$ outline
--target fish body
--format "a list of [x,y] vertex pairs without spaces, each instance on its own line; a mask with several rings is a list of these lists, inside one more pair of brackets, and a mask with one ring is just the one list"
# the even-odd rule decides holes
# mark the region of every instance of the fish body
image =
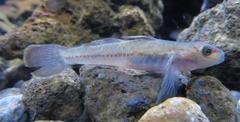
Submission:
[[170,96],[176,95],[179,84],[178,80],[184,77],[181,72],[191,71],[197,69],[205,68],[214,65],[218,64],[224,61],[224,52],[220,49],[216,47],[206,43],[202,42],[183,42],[169,41],[146,36],[129,36],[131,37],[115,38],[109,38],[98,40],[94,42],[89,44],[85,44],[75,47],[65,47],[58,45],[53,44],[45,45],[31,45],[25,50],[24,59],[26,66],[31,67],[41,67],[36,71],[32,74],[39,77],[45,77],[53,75],[59,73],[69,66],[75,64],[85,64],[106,65],[115,66],[123,68],[164,74],[164,80],[158,99],[161,100],[168,98]]

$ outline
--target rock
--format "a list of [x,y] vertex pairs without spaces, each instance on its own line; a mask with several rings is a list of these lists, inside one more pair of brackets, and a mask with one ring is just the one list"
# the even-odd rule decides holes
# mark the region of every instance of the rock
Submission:
[[232,90],[231,93],[233,97],[234,95],[234,99],[235,98],[237,102],[236,111],[237,111],[236,114],[236,122],[239,122],[240,120],[240,92],[238,91],[236,91]]
[[168,99],[159,105],[153,107],[146,112],[141,118],[138,122],[210,122],[201,109],[200,106],[193,101],[189,99],[185,98],[177,97],[172,98]]
[[[147,20],[154,29],[154,30],[158,30],[162,24],[163,20],[162,15],[163,8],[163,4],[161,0],[120,0],[122,1],[114,0],[105,0],[106,2],[113,10],[118,11],[128,6],[134,6],[139,8],[145,13]],[[127,15],[130,13],[126,13]]]
[[24,80],[29,78],[30,76],[30,70],[27,70],[23,65],[23,61],[20,59],[6,60],[0,57],[0,90],[4,89],[5,88],[14,86],[15,83],[21,80]]
[[18,81],[14,84],[14,86],[12,87],[17,88],[22,88],[22,87],[24,83],[24,81],[22,80]]
[[235,99],[238,100],[240,99],[240,92],[239,91],[231,90],[232,97],[233,95]]
[[4,72],[7,67],[7,65],[6,67],[7,61],[0,57],[0,90],[4,89],[7,85],[8,81],[6,77],[6,76],[5,72]]
[[236,101],[229,90],[217,79],[213,77],[209,76],[204,76],[206,77],[201,77],[195,80],[191,81],[188,87],[187,92],[187,97],[195,101],[201,106],[202,110],[206,115],[209,119],[210,121],[215,122],[232,122],[236,113]]
[[[146,17],[146,16],[143,10],[138,7],[128,6],[122,6],[124,7],[120,7],[120,11],[119,14],[116,15],[116,17],[122,27],[121,33],[124,35],[133,35],[137,33],[142,33],[142,35],[150,35],[148,34],[154,35],[155,33],[155,32],[153,28],[150,23]],[[145,25],[144,27],[141,25]]]
[[72,70],[71,69],[67,69],[67,70],[63,72],[58,75],[46,78],[33,78],[29,81],[25,83],[23,87],[24,103],[25,103],[27,108],[28,108],[36,114],[36,119],[39,120],[55,120],[74,121],[74,119],[80,116],[81,116],[83,109],[83,89],[81,84],[80,84],[78,75]]
[[0,120],[3,122],[25,122],[29,120],[28,115],[28,113],[23,103],[23,96],[20,91],[20,89],[14,88],[9,88],[11,89],[6,89],[0,92]]
[[0,38],[0,56],[2,56],[9,59],[22,56],[22,50],[30,44],[41,43],[54,43],[58,44],[71,46],[76,45],[94,40],[101,38],[109,37],[113,36],[130,35],[154,35],[156,30],[162,24],[162,19],[161,12],[163,8],[162,6],[161,0],[143,0],[137,1],[133,0],[120,3],[113,0],[82,0],[78,1],[74,0],[45,0],[42,5],[38,7],[29,19],[20,27],[14,31],[5,35]]
[[21,80],[31,79],[30,78],[30,70],[26,70],[28,69],[24,67],[23,60],[17,58],[12,60],[7,61],[6,66],[7,66],[5,70],[4,71],[5,76],[8,82],[7,83],[7,87],[11,87],[17,82]]
[[203,0],[203,3],[201,7],[201,11],[204,11],[213,7],[217,5],[218,4],[223,2],[223,0]]
[[0,11],[10,19],[14,24],[18,26],[22,25],[25,20],[29,17],[30,17],[34,9],[36,9],[36,8],[41,2],[41,0],[7,0],[5,4],[4,5],[0,5]]
[[80,72],[80,78],[82,83],[85,84],[85,101],[84,103],[86,111],[91,119],[98,122],[117,121],[137,121],[148,108],[150,108],[156,102],[156,98],[161,81],[162,83],[161,75],[153,76],[149,74],[138,76],[132,76],[120,71],[116,67],[102,66],[85,66],[87,65],[81,67]]
[[13,30],[14,28],[15,30],[15,25],[10,22],[6,16],[7,15],[4,15],[1,11],[0,13],[0,35],[2,35]]
[[197,40],[206,41],[220,47],[225,51],[226,55],[226,60],[223,64],[209,68],[205,70],[201,70],[195,73],[197,75],[209,75],[214,76],[220,79],[227,87],[232,89],[236,89],[236,90],[240,88],[239,75],[240,77],[240,40],[239,42],[240,34],[240,22],[239,24],[240,18],[239,14],[240,10],[240,0],[227,0],[221,4],[217,5],[217,6],[202,13],[196,17],[190,27],[184,30],[179,36],[178,40],[196,41]]
[[64,121],[52,120],[38,120],[36,121],[33,122],[62,122]]

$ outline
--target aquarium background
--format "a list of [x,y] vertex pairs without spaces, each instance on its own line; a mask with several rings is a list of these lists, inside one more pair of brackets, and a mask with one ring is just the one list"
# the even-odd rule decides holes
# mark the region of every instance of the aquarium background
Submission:
[[[239,121],[239,115],[240,109],[238,104],[240,85],[240,1],[238,0],[0,0],[0,95],[0,122],[7,122],[61,121],[74,122],[133,122],[137,121],[141,122],[154,121],[163,122],[176,121],[191,122],[192,117],[196,122],[235,122]],[[82,45],[100,39],[111,37],[118,38],[124,36],[136,36],[139,35],[146,35],[168,40],[173,41],[182,41],[187,42],[204,41],[216,46],[223,50],[226,54],[224,63],[204,69],[193,71],[189,77],[189,83],[182,86],[178,96],[169,99],[161,103],[155,103],[156,99],[163,77],[161,74],[145,74],[138,76],[132,76],[120,70],[116,67],[107,66],[75,65],[61,73],[53,77],[43,78],[38,78],[32,77],[31,72],[35,71],[37,67],[33,68],[26,67],[23,59],[24,49],[32,44],[58,44],[69,47]]]

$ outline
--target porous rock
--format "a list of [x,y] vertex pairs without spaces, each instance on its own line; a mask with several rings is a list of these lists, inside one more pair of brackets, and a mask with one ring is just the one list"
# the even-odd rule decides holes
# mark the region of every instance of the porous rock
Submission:
[[0,5],[0,10],[3,14],[7,16],[7,18],[11,20],[14,24],[18,26],[22,25],[27,18],[31,16],[32,12],[36,9],[39,4],[40,6],[40,4],[42,0],[6,0],[5,3],[6,4]]
[[103,66],[83,66],[80,70],[80,76],[81,82],[85,83],[85,101],[84,103],[86,111],[92,120],[100,122],[109,121],[137,121],[141,117],[143,113],[147,110],[153,105],[154,105],[156,101],[156,97],[158,93],[159,87],[162,81],[161,75],[152,76],[147,74],[138,76],[133,76],[119,70],[115,67]]
[[79,82],[79,78],[77,74],[72,70],[71,69],[67,69],[67,70],[57,75],[45,78],[40,78],[34,77],[30,80],[24,84],[23,88],[24,102],[26,105],[26,107],[36,115],[36,120],[59,120],[74,121],[74,119],[80,117],[82,113],[83,109],[83,89],[80,83]]
[[209,119],[212,122],[231,122],[233,121],[236,114],[236,101],[229,90],[217,79],[213,77],[209,76],[204,76],[191,81],[187,89],[187,97],[192,100],[196,102],[201,106],[202,110]]
[[8,19],[6,15],[4,15],[1,11],[0,14],[0,35],[2,35],[13,30],[15,27],[15,25],[11,23]]

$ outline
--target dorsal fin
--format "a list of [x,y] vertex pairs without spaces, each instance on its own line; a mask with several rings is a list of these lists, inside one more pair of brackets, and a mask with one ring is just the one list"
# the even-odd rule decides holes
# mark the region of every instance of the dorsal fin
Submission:
[[120,37],[120,39],[127,40],[142,40],[147,41],[158,40],[152,36],[122,36],[124,37]]
[[93,46],[105,44],[114,43],[122,42],[127,41],[150,41],[157,40],[157,39],[151,36],[122,36],[124,37],[115,38],[113,37],[101,39],[93,41],[89,43],[84,44],[81,46]]
[[104,44],[115,43],[123,41],[125,41],[117,38],[115,38],[109,37],[111,38],[106,38],[93,41],[89,43],[83,44],[81,45],[84,46],[93,46],[100,45]]

